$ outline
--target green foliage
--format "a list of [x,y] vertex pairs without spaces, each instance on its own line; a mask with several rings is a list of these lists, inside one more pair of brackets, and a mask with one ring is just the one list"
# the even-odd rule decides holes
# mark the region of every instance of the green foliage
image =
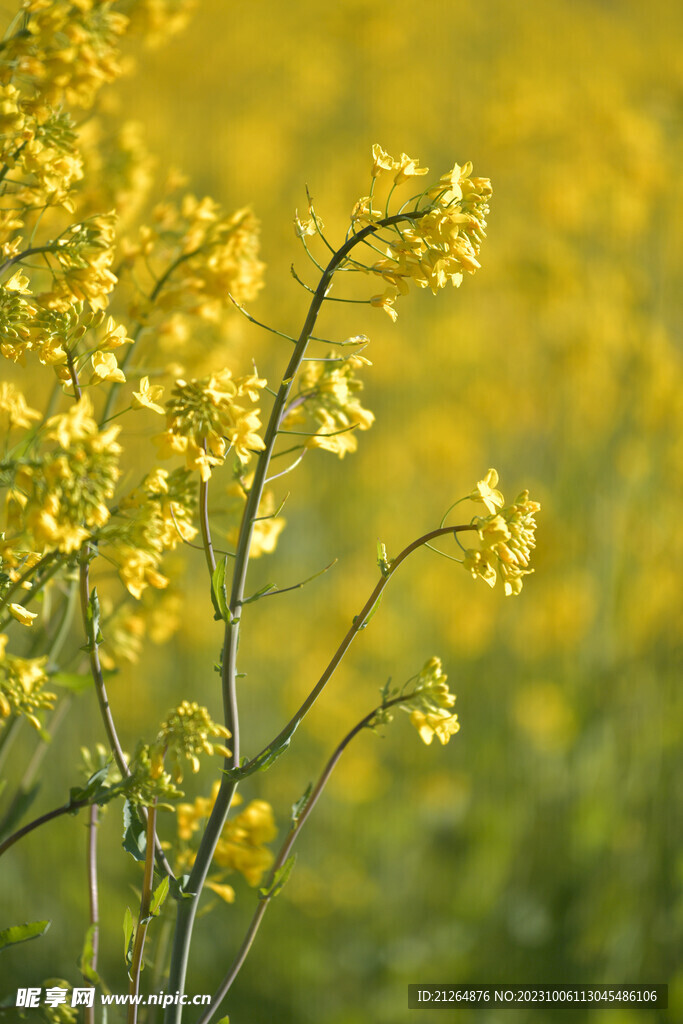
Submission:
[[46,932],[50,925],[50,921],[38,921],[14,926],[0,930],[0,950],[5,949],[15,944],[24,942],[41,936]]

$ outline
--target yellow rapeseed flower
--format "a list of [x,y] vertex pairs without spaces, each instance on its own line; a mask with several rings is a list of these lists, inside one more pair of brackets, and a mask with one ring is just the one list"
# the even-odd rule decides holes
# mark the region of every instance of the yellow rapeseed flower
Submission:
[[9,610],[14,619],[26,626],[32,626],[37,617],[37,613],[30,612],[20,604],[13,603],[9,605]]

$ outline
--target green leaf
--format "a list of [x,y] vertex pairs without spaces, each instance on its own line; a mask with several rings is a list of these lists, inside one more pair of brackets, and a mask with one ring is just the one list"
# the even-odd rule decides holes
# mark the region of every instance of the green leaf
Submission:
[[294,825],[298,824],[299,819],[309,801],[312,790],[312,783],[309,783],[302,796],[293,804],[291,814],[291,820]]
[[248,598],[247,598],[242,601],[242,606],[256,601],[267,594],[274,591],[277,592],[279,588],[273,583],[265,585]]
[[72,802],[77,802],[90,801],[101,787],[108,775],[109,770],[108,766],[103,766],[94,773],[88,780],[84,787],[72,787],[70,791],[70,798]]
[[132,962],[132,958],[134,938],[134,920],[131,910],[127,906],[123,922],[124,942],[124,957],[126,965],[129,966]]
[[239,781],[248,777],[258,771],[264,771],[269,769],[287,749],[291,742],[292,737],[299,723],[297,722],[287,734],[275,744],[269,745],[251,764],[247,763],[246,767],[242,766],[224,771],[230,780]]
[[97,649],[98,646],[103,643],[104,639],[100,629],[101,615],[99,600],[96,586],[92,590],[86,611],[86,629],[88,640],[87,644],[81,649],[91,652]]
[[136,806],[126,799],[124,803],[123,818],[124,828],[122,847],[138,861],[145,861],[146,841],[146,827],[140,816]]
[[188,872],[171,880],[170,886],[173,897],[177,900],[182,899],[192,899],[196,894],[186,889],[190,876]]
[[292,854],[278,870],[275,874],[272,884],[268,887],[261,887],[258,894],[260,900],[271,899],[278,895],[286,883],[293,868],[297,854]]
[[168,875],[166,875],[155,890],[152,897],[150,905],[150,915],[155,917],[159,915],[164,902],[168,894],[170,880]]
[[50,925],[50,920],[44,920],[13,926],[6,929],[0,930],[0,950],[8,947],[40,936],[46,932]]
[[59,686],[72,692],[78,694],[82,693],[93,686],[93,679],[91,673],[70,673],[60,672],[50,677],[50,683]]
[[93,966],[93,961],[95,956],[94,943],[98,928],[98,924],[92,923],[88,929],[85,936],[82,952],[78,962],[78,967],[82,975],[94,985],[99,985],[103,992],[109,995],[109,989]]
[[226,583],[226,576],[227,570],[228,558],[226,555],[222,562],[218,563],[215,570],[212,575],[211,588],[212,601],[215,611],[215,618],[223,621],[227,623],[231,622],[231,617],[228,602]]
[[358,625],[358,617],[354,618],[353,622],[357,627],[359,631],[364,630],[368,625],[370,621],[375,614],[381,602],[383,596],[383,592],[381,592],[365,617],[361,624]]

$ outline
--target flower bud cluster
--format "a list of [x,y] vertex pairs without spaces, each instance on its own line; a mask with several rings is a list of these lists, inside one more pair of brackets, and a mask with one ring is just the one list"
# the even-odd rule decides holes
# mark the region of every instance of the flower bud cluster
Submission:
[[161,726],[152,750],[152,773],[162,773],[166,757],[170,763],[171,773],[174,780],[179,783],[183,778],[183,762],[188,761],[194,774],[200,770],[199,756],[203,754],[230,757],[230,751],[221,743],[212,742],[216,739],[229,739],[230,734],[226,727],[213,721],[205,707],[185,700],[176,708],[172,710]]
[[34,728],[39,731],[43,728],[36,712],[44,709],[51,710],[58,695],[43,689],[48,680],[45,670],[47,656],[31,659],[26,659],[6,653],[7,638],[6,634],[0,634],[0,718],[7,718],[11,715],[20,715],[26,718]]
[[24,536],[34,551],[57,549],[67,554],[79,549],[92,530],[102,528],[109,521],[110,512],[106,501],[112,497],[119,474],[119,457],[122,450],[116,439],[121,428],[114,425],[101,432],[92,416],[92,404],[86,394],[66,412],[47,420],[41,439],[43,443],[37,457],[28,462],[18,462],[12,487],[8,496],[8,541],[15,535]]
[[30,76],[35,92],[35,103],[57,106],[63,103],[88,108],[92,105],[101,86],[114,80],[121,72],[118,50],[119,37],[126,31],[128,19],[108,0],[79,0],[75,3],[65,0],[27,0],[24,6],[27,16],[23,29],[5,41],[0,68],[0,80],[7,82],[15,74]]
[[155,438],[161,458],[184,453],[187,469],[198,470],[204,482],[210,478],[213,467],[223,464],[228,453],[232,450],[242,464],[247,464],[253,451],[263,450],[264,444],[258,432],[261,426],[258,408],[246,408],[246,403],[255,403],[267,382],[254,374],[236,379],[228,368],[204,378],[190,381],[178,380],[166,405],[167,415],[167,430]]
[[[232,306],[232,298],[241,303],[253,300],[262,288],[264,265],[259,259],[259,224],[250,209],[245,208],[228,215],[210,196],[199,200],[193,194],[185,194],[181,199],[158,204],[154,209],[152,225],[141,227],[138,242],[126,242],[125,253],[128,263],[171,266],[173,270],[155,303],[163,316],[182,313],[215,322],[223,310]],[[150,317],[151,305],[133,306],[133,313],[138,318]]]
[[[169,580],[158,570],[165,552],[174,550],[179,542],[191,542],[198,531],[192,524],[196,503],[195,488],[189,473],[181,469],[171,472],[159,469],[149,474],[138,488],[122,499],[118,506],[117,525],[112,525],[110,555],[119,566],[120,577],[129,592],[138,600],[148,585],[164,590]],[[109,540],[108,531],[104,532],[103,541]]]
[[435,656],[427,661],[417,676],[405,683],[401,690],[391,690],[387,687],[383,692],[384,701],[372,722],[373,729],[392,720],[394,708],[398,708],[410,714],[410,722],[417,730],[424,743],[430,745],[435,735],[444,746],[453,735],[459,731],[460,726],[457,715],[450,710],[455,703],[456,697],[449,691],[446,674],[443,672],[441,660]]

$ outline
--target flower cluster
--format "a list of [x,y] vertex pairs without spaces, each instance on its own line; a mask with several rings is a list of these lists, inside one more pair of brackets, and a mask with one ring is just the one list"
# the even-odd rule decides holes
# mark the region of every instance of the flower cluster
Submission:
[[8,434],[14,429],[20,428],[29,429],[34,421],[41,419],[41,413],[29,407],[22,392],[12,382],[0,382],[0,427]]
[[[83,177],[83,161],[77,146],[77,135],[70,115],[65,111],[37,105],[26,101],[14,84],[0,85],[0,156],[4,165],[12,173],[6,185],[6,191],[17,205],[43,204],[47,206],[62,207],[70,213],[74,210],[73,188]],[[17,231],[23,224],[20,215],[7,220],[5,227]],[[6,236],[3,240],[4,251],[9,254]]]
[[48,680],[45,669],[47,657],[27,659],[11,655],[5,651],[8,639],[5,634],[0,634],[0,718],[7,718],[11,715],[22,715],[39,731],[43,728],[35,712],[45,709],[52,709],[57,698],[56,694],[43,689]]
[[[225,213],[219,204],[208,196],[200,200],[192,194],[186,194],[180,200],[161,203],[155,207],[152,226],[141,227],[138,241],[126,244],[127,262],[132,263],[142,256],[146,264],[172,269],[164,281],[163,291],[155,297],[157,307],[164,315],[184,313],[215,322],[221,311],[232,304],[232,298],[241,303],[253,300],[262,287],[264,266],[259,259],[259,224],[250,209],[241,209],[232,214]],[[137,318],[149,317],[152,311],[150,301],[137,300],[132,307]]]
[[92,416],[92,404],[85,394],[67,413],[58,415],[48,420],[40,438],[44,442],[54,442],[53,447],[40,451],[37,458],[17,461],[12,486],[8,495],[8,543],[15,536],[25,536],[34,551],[58,550],[67,554],[79,549],[92,530],[103,527],[111,517],[107,502],[112,496],[119,473],[119,456],[122,450],[116,439],[120,429],[117,425],[100,431]]
[[[275,838],[277,832],[270,804],[262,800],[253,800],[237,816],[227,821],[223,828],[214,855],[214,864],[224,872],[239,871],[251,886],[259,885],[264,873],[273,864],[273,856],[267,845]],[[193,835],[200,830],[201,824],[210,814],[218,794],[219,784],[215,783],[209,798],[198,797],[193,804],[179,804],[177,808],[177,832],[180,845],[180,867],[187,870],[195,860],[191,843]],[[219,874],[207,883],[212,890],[230,903],[234,900],[234,892],[231,887],[222,883],[223,874]],[[242,798],[236,793],[231,806],[239,806]]]
[[24,360],[24,352],[29,346],[38,307],[28,292],[29,279],[18,270],[8,281],[0,285],[0,351],[3,356],[16,362]]
[[152,759],[153,773],[162,772],[166,757],[170,761],[172,778],[179,783],[183,779],[183,761],[188,761],[193,772],[197,773],[200,767],[199,756],[203,754],[229,757],[230,753],[223,743],[212,742],[216,739],[226,739],[231,736],[226,727],[213,721],[206,708],[199,705],[195,702],[183,701],[178,707],[172,710],[161,726],[152,750]]
[[114,4],[105,0],[78,0],[77,4],[65,0],[30,0],[24,5],[27,16],[18,30],[4,42],[0,75],[7,82],[13,75],[30,76],[35,95],[34,102],[58,107],[63,102],[86,108],[91,106],[101,86],[117,77],[121,71],[118,52],[118,40],[127,28],[127,18],[114,9]]
[[[384,232],[375,233],[375,242],[383,251],[384,257],[365,269],[383,280],[388,286],[383,293],[372,298],[370,303],[385,310],[395,321],[397,314],[393,304],[399,294],[407,294],[411,280],[419,287],[428,287],[435,293],[449,283],[459,287],[465,273],[474,273],[480,266],[477,258],[485,233],[490,198],[492,191],[489,179],[472,177],[472,163],[461,166],[457,164],[434,185],[422,191],[413,210],[406,212],[405,223],[390,225],[393,231],[389,239]],[[427,174],[429,169],[419,167],[419,161],[404,154],[397,160],[376,145],[373,149],[372,175],[374,192],[375,181],[382,176],[392,176],[392,189],[415,177]],[[352,226],[357,230],[386,218],[387,212],[372,208],[372,193],[357,202],[351,217]]]
[[192,541],[197,532],[192,522],[196,501],[195,492],[190,475],[187,471],[180,469],[170,473],[160,468],[147,475],[141,485],[123,499],[118,505],[116,526],[112,529],[111,556],[118,565],[121,578],[127,589],[138,600],[148,585],[161,589],[167,586],[168,580],[158,569],[166,551],[174,550],[178,543]]
[[182,798],[183,793],[175,784],[169,772],[164,769],[163,761],[159,762],[155,750],[147,744],[139,744],[133,759],[129,762],[130,775],[126,782],[126,795],[131,802],[138,805],[149,806],[156,804],[160,809],[174,810],[175,802]]
[[489,515],[485,517],[476,517],[474,521],[480,541],[480,547],[466,549],[463,565],[475,578],[480,577],[492,588],[500,578],[506,596],[519,594],[522,588],[524,576],[534,572],[528,568],[531,552],[535,545],[535,514],[540,510],[540,504],[529,499],[529,491],[522,491],[513,504],[506,506],[503,495],[496,488],[499,475],[491,468],[484,479],[479,481],[475,489],[469,496],[472,500],[482,502],[488,509]]
[[368,359],[357,353],[336,359],[331,352],[325,360],[306,362],[300,376],[298,394],[291,402],[283,424],[287,429],[306,422],[306,413],[318,424],[317,432],[308,440],[308,446],[321,448],[333,452],[341,458],[348,452],[354,452],[357,448],[356,429],[368,430],[374,421],[374,414],[363,407],[358,396],[364,385],[354,374],[363,365],[371,365]]
[[111,212],[90,217],[80,223],[74,224],[49,247],[52,258],[53,284],[51,290],[40,296],[41,303],[51,309],[65,311],[75,302],[87,302],[92,310],[106,309],[108,298],[118,279],[110,269],[114,260],[116,237],[115,233],[116,215]]
[[255,403],[266,382],[254,374],[236,379],[228,368],[204,378],[190,381],[178,380],[166,405],[167,415],[167,430],[156,438],[161,457],[168,457],[174,454],[184,454],[188,470],[199,470],[202,480],[207,481],[211,475],[212,467],[223,464],[228,453],[232,450],[243,465],[248,461],[253,451],[263,450],[264,444],[258,432],[261,425],[258,408],[245,409],[245,403]]
[[424,743],[430,745],[435,735],[444,746],[453,735],[459,731],[460,726],[457,715],[450,710],[454,705],[456,698],[449,690],[446,675],[443,671],[441,660],[437,657],[431,657],[416,677],[407,681],[400,690],[392,690],[387,686],[383,691],[383,703],[371,723],[373,728],[391,721],[393,717],[393,710],[397,707],[410,714],[410,722],[417,730]]

